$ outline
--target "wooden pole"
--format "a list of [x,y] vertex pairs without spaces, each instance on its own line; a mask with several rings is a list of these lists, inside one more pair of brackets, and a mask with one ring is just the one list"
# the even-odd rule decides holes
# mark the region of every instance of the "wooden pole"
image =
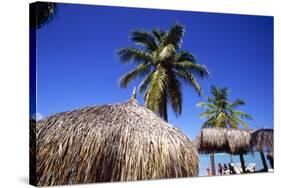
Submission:
[[264,168],[265,172],[268,172],[268,167],[266,161],[265,156],[262,150],[260,153],[260,154]]
[[211,153],[210,156],[211,165],[211,169],[212,175],[216,175],[215,164],[215,162],[214,153]]
[[245,163],[244,158],[242,153],[239,154],[242,170],[244,174],[245,173],[246,173]]

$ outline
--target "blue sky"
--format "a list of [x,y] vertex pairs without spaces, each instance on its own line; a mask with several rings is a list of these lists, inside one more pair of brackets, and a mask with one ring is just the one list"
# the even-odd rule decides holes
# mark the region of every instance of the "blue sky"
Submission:
[[[188,50],[195,55],[198,63],[206,65],[211,73],[211,77],[205,80],[199,80],[203,90],[203,96],[199,97],[193,89],[186,84],[183,88],[183,114],[178,118],[169,108],[169,122],[181,129],[192,139],[198,134],[204,120],[197,117],[202,111],[196,108],[196,104],[209,95],[210,85],[223,86],[229,87],[231,91],[230,96],[231,101],[237,98],[245,99],[246,103],[241,109],[253,116],[254,120],[248,122],[251,128],[266,127],[273,127],[273,17],[207,13],[197,12],[144,9],[66,4],[59,4],[56,17],[47,25],[37,30],[37,60],[38,66],[37,83],[37,111],[45,116],[86,106],[101,104],[111,104],[123,102],[130,98],[133,87],[137,86],[140,80],[133,81],[127,89],[120,88],[117,83],[121,75],[132,69],[133,65],[125,65],[120,62],[115,51],[119,48],[133,45],[129,40],[128,36],[129,32],[135,29],[150,29],[158,27],[166,30],[174,23],[180,23],[186,26],[186,34],[184,38],[183,49]],[[138,101],[143,105],[143,96],[137,95]]]

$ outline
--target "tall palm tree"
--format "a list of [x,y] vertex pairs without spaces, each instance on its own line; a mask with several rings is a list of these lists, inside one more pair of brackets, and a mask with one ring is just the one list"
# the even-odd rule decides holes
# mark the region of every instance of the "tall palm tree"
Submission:
[[139,92],[141,93],[145,92],[144,96],[145,106],[155,112],[166,121],[168,121],[167,109],[167,105],[170,104],[176,115],[180,115],[182,111],[182,104],[183,102],[181,86],[181,81],[193,87],[200,96],[201,94],[201,88],[196,78],[196,77],[205,78],[209,75],[207,68],[203,65],[198,64],[192,54],[185,50],[181,50],[184,33],[184,27],[179,24],[174,24],[167,32],[159,29],[154,29],[150,32],[141,30],[136,30],[130,33],[130,40],[137,46],[133,47],[122,48],[118,50],[118,55],[123,63],[127,63],[131,62],[135,63],[136,68],[122,76],[119,80],[121,87],[126,87],[134,78],[141,78],[143,79],[139,86]]
[[228,98],[229,93],[229,89],[225,87],[224,88],[214,87],[216,86],[211,86],[211,90],[212,96],[207,98],[207,102],[201,102],[197,104],[198,107],[207,109],[206,110],[206,111],[200,114],[200,117],[204,117],[208,120],[203,124],[203,128],[210,127],[228,128],[226,127],[235,128],[239,128],[239,125],[241,125],[248,128],[248,124],[242,119],[253,120],[252,116],[242,111],[236,109],[241,105],[245,105],[244,101],[240,99],[236,99],[234,102],[230,102]]

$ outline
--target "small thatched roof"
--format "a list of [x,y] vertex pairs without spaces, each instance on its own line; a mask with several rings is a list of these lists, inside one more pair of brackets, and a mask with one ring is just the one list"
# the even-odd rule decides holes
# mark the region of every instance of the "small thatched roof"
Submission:
[[223,152],[233,154],[248,153],[246,152],[252,151],[251,142],[250,144],[251,137],[251,133],[249,130],[243,129],[218,128],[203,128],[200,133],[196,138],[194,142],[199,152],[203,154],[214,153],[221,153]]
[[89,107],[69,112],[60,113],[42,120],[37,123],[37,180],[39,186],[51,185],[85,183],[97,182],[120,181],[139,180],[180,177],[198,176],[198,155],[196,149],[190,139],[186,136],[178,129],[171,126],[158,117],[151,111],[139,105],[134,98],[127,102],[122,104]]
[[274,132],[273,129],[269,129],[261,128],[263,129],[259,129],[252,132],[251,144],[259,151],[263,151],[267,149],[273,151],[274,148],[273,147]]

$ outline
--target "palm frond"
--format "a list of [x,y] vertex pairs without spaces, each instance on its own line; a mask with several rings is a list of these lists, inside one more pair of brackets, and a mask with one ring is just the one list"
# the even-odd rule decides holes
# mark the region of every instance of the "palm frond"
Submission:
[[146,63],[151,62],[151,58],[150,58],[149,54],[146,53],[140,50],[141,49],[134,48],[128,47],[130,48],[122,48],[117,51],[119,57],[123,63],[128,63],[132,61],[134,61],[139,64],[140,63]]
[[205,78],[209,76],[209,71],[207,69],[205,65],[202,65],[188,61],[182,61],[180,62],[176,62],[173,64],[175,69],[184,71],[188,71],[193,73],[203,78]]
[[155,37],[150,33],[146,31],[134,30],[136,31],[131,32],[130,39],[138,45],[142,46],[143,47],[148,51],[151,52],[157,49],[158,47]]
[[239,124],[245,127],[248,127],[249,125],[241,119],[235,116],[230,116],[230,118],[234,121],[235,121]]
[[201,88],[198,82],[194,76],[193,75],[186,72],[185,71],[177,70],[178,71],[174,71],[179,78],[187,83],[193,87],[198,94],[199,95],[201,96],[202,93]]
[[217,109],[217,105],[216,107],[214,104],[207,102],[200,102],[195,105],[199,108],[206,108],[213,109]]
[[230,104],[230,108],[233,109],[234,109],[240,105],[245,105],[245,102],[244,101],[240,99],[236,99],[233,103]]
[[170,29],[166,35],[164,37],[162,45],[165,46],[169,44],[175,45],[173,46],[177,49],[179,49],[180,48],[182,43],[182,39],[184,35],[185,31],[183,26],[178,24],[174,24]]
[[159,45],[162,40],[163,36],[165,36],[166,32],[160,29],[153,29],[152,32],[154,36],[158,41]]
[[222,98],[227,99],[227,97],[229,94],[229,88],[225,87],[224,87],[220,89],[220,91]]
[[57,3],[51,2],[37,2],[33,4],[31,4],[30,9],[30,21],[29,23],[31,28],[39,29],[50,22],[56,16],[58,7]]
[[227,124],[228,124],[230,128],[239,128],[239,123],[235,120],[233,118],[229,117],[227,120]]
[[189,52],[187,51],[181,51],[177,54],[176,58],[176,62],[188,61],[191,62],[195,63],[196,61],[195,57]]
[[161,108],[160,104],[163,104],[162,100],[164,100],[164,96],[167,85],[167,75],[164,69],[162,68],[158,68],[154,73],[153,75],[150,83],[144,97],[145,97],[145,106],[150,109],[156,113],[160,114],[160,110],[159,109]]
[[139,91],[140,93],[144,92],[147,88],[149,84],[150,84],[153,77],[153,74],[156,72],[154,71],[152,72],[145,77],[142,81],[139,86]]
[[227,97],[229,93],[229,89],[227,87],[219,88],[221,87],[216,87],[212,85],[211,87],[211,91],[212,95],[216,98],[223,99],[227,100]]
[[126,74],[120,78],[119,83],[121,87],[127,87],[127,86],[134,78],[143,76],[144,75],[150,71],[151,65],[152,64],[140,64],[138,67]]
[[177,116],[181,114],[182,112],[182,104],[183,102],[181,88],[181,84],[179,80],[178,81],[174,75],[170,75],[169,78],[168,94],[168,98],[174,111],[176,115]]
[[207,97],[207,101],[210,103],[215,103],[215,99],[214,99],[211,97]]
[[209,118],[214,117],[217,111],[215,110],[208,110],[204,112],[199,115],[200,119],[201,118],[205,117],[203,118]]
[[213,118],[209,118],[206,122],[203,123],[202,128],[215,127],[215,125],[216,121],[214,117],[211,117]]
[[232,114],[239,117],[240,118],[244,119],[253,120],[253,117],[250,115],[242,111],[234,110],[232,110]]

